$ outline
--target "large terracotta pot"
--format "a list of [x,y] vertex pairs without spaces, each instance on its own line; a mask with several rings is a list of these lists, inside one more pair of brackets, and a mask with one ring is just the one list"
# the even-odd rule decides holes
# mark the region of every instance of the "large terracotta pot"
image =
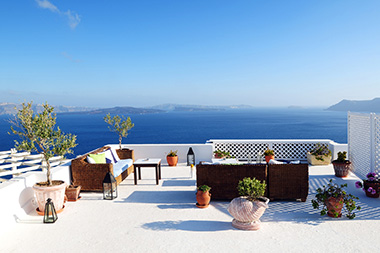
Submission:
[[[378,198],[380,195],[380,182],[374,182],[366,180],[364,180],[364,189],[367,197],[376,198]],[[368,192],[368,188],[371,187],[377,192],[374,194],[373,194],[370,192]]]
[[52,181],[53,185],[54,186],[40,186],[37,184],[34,185],[33,188],[38,205],[38,210],[43,213],[45,209],[45,205],[48,198],[52,199],[52,201],[57,212],[58,212],[62,209],[64,204],[65,196],[66,183],[63,181]]
[[274,155],[268,155],[270,156],[265,156],[265,159],[268,164],[270,160],[273,159],[274,159]]
[[351,162],[348,161],[344,162],[333,161],[332,163],[334,168],[335,174],[335,176],[340,177],[347,177],[351,168]]
[[204,192],[200,190],[198,190],[196,194],[197,203],[196,206],[200,208],[205,208],[209,206],[209,203],[211,199],[211,193],[210,195],[209,191]]
[[178,162],[178,156],[168,156],[166,157],[168,165],[171,166],[176,166]]
[[322,160],[318,160],[315,155],[310,154],[310,152],[307,152],[307,160],[309,164],[314,165],[327,165],[331,163],[332,156],[331,155],[327,156],[322,156],[320,157],[324,159]]
[[261,226],[260,217],[264,214],[265,210],[268,206],[269,199],[266,199],[266,202],[256,200],[252,201],[248,200],[247,197],[239,197],[233,199],[230,203],[228,207],[228,211],[234,218],[232,222],[232,226],[239,229],[246,230],[258,230]]
[[329,197],[326,201],[325,203],[328,210],[328,216],[332,217],[337,218],[342,216],[342,209],[344,204],[343,201],[343,197],[339,197],[337,198],[333,197]]

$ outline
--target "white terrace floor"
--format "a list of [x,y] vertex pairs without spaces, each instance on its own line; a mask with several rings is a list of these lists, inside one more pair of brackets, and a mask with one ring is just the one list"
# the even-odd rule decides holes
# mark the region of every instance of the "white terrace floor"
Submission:
[[[305,203],[293,201],[271,202],[262,219],[262,228],[258,231],[242,231],[234,229],[231,225],[232,218],[227,211],[228,202],[213,201],[208,209],[200,209],[195,206],[195,177],[190,177],[189,167],[184,166],[172,167],[163,166],[160,185],[155,185],[154,169],[142,168],[142,179],[136,187],[133,183],[133,175],[129,176],[119,187],[119,197],[112,201],[102,200],[102,195],[93,193],[81,193],[82,199],[77,202],[66,203],[66,207],[55,224],[42,224],[42,218],[34,213],[19,218],[18,223],[1,237],[0,252],[204,252],[333,252],[379,252],[380,212],[380,199],[368,199],[361,190],[354,187],[354,183],[357,179],[352,175],[345,179],[339,179],[333,176],[332,166],[318,166],[310,167],[310,195]],[[331,178],[340,183],[347,182],[350,186],[349,192],[360,197],[360,204],[364,209],[358,213],[354,221],[346,218],[336,219],[320,216],[318,212],[311,207],[311,200],[316,188],[327,182]]]

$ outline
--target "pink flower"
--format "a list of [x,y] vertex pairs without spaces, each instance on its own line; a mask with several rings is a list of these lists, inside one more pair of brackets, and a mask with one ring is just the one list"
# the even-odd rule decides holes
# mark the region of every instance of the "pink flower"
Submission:
[[362,183],[359,181],[355,182],[356,189],[357,188],[362,188]]
[[366,190],[371,193],[373,192],[371,191],[375,190],[371,187],[370,187]]

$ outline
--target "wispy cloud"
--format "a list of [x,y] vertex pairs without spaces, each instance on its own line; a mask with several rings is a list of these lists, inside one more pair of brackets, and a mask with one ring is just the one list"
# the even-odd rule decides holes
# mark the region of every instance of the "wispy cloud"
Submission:
[[66,52],[62,52],[61,54],[66,58],[73,62],[78,63],[82,61],[78,59],[75,59],[70,55]]
[[55,13],[57,13],[64,16],[68,19],[68,23],[71,29],[75,29],[80,22],[81,21],[80,16],[76,13],[74,11],[68,10],[66,12],[62,12],[62,11],[58,9],[59,8],[47,0],[35,0],[39,7],[45,9],[47,9]]

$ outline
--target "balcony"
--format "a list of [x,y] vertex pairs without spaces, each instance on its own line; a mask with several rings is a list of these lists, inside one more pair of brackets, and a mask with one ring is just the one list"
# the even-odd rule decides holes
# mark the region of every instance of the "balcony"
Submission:
[[[238,231],[231,226],[232,217],[227,212],[228,201],[212,201],[207,209],[195,208],[195,189],[196,181],[195,172],[185,165],[186,154],[190,146],[194,149],[197,161],[211,161],[212,153],[216,145],[224,145],[232,150],[239,151],[239,160],[251,159],[255,160],[256,148],[275,147],[278,153],[288,157],[292,155],[294,160],[303,160],[301,153],[292,150],[319,142],[328,144],[334,155],[339,151],[348,150],[347,144],[339,144],[329,140],[211,140],[204,144],[196,144],[126,145],[135,150],[135,158],[161,158],[164,163],[166,153],[172,149],[177,150],[180,158],[180,163],[177,167],[162,166],[162,180],[156,186],[154,168],[143,168],[142,173],[142,180],[135,186],[132,174],[118,186],[119,197],[112,201],[103,200],[102,193],[81,193],[82,198],[76,202],[67,202],[64,210],[55,224],[47,225],[42,223],[42,217],[36,214],[31,186],[37,181],[44,181],[45,174],[41,172],[29,172],[0,185],[0,198],[3,202],[0,216],[2,227],[0,233],[3,240],[0,246],[0,252],[41,252],[53,250],[59,252],[109,252],[113,251],[158,252],[194,252],[230,252],[254,250],[265,252],[303,252],[307,250],[314,252],[326,251],[340,252],[377,251],[378,247],[373,239],[380,224],[380,200],[367,198],[361,189],[355,189],[354,182],[360,179],[352,173],[346,178],[335,178],[332,165],[324,166],[309,166],[309,194],[306,202],[290,201],[272,201],[262,218],[262,228],[257,232]],[[358,203],[363,208],[354,220],[329,218],[320,216],[318,210],[312,209],[310,200],[314,197],[317,188],[327,183],[331,179],[338,183],[347,183],[349,192],[361,198]],[[70,183],[68,163],[53,169],[53,179],[62,179]]]

